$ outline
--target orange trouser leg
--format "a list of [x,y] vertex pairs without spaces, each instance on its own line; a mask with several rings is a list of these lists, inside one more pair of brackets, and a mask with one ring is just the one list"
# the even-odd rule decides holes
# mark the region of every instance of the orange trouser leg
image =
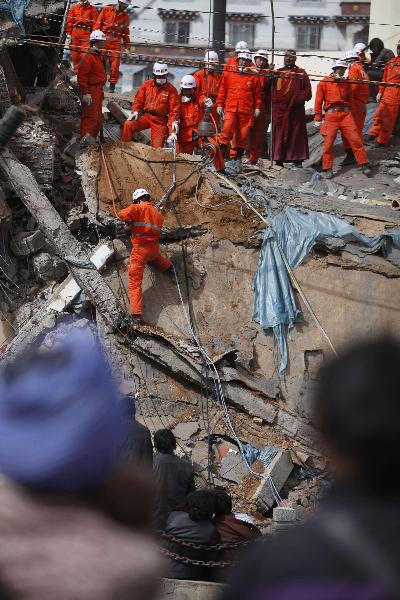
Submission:
[[168,127],[163,120],[152,115],[145,114],[140,116],[136,121],[126,121],[122,129],[121,140],[125,142],[132,141],[134,133],[151,128],[151,145],[155,148],[160,148],[164,147],[168,134]]
[[119,77],[119,68],[121,60],[121,40],[116,40],[114,41],[108,41],[106,45],[107,54],[109,62],[109,67],[110,71],[109,78],[109,82],[113,84],[117,84]]
[[238,113],[225,112],[225,118],[220,136],[220,143],[226,145],[233,142],[232,141],[235,131],[238,118]]
[[147,129],[151,128],[151,122],[148,115],[142,115],[136,121],[127,120],[124,124],[122,129],[121,140],[125,142],[129,142],[133,140],[134,133]]
[[97,138],[102,126],[103,122],[102,110],[103,92],[101,87],[90,88],[90,93],[92,98],[92,102],[91,106],[83,105],[82,107],[80,131],[81,140],[86,133],[90,134],[93,138]]
[[143,314],[142,291],[142,283],[145,264],[149,263],[162,273],[172,265],[171,261],[160,254],[159,242],[157,242],[140,245],[133,244],[130,260],[130,265],[128,271],[129,286],[130,308],[131,314]]
[[73,69],[76,73],[80,60],[86,56],[86,51],[89,47],[90,43],[89,40],[90,32],[83,30],[74,30],[71,36],[70,53],[71,51],[71,60],[73,65]]
[[238,118],[238,126],[236,130],[237,132],[237,147],[243,149],[244,149],[248,146],[249,136],[254,123],[254,119],[252,114],[247,114],[239,113]]
[[209,143],[214,146],[215,151],[214,160],[213,160],[216,171],[220,171],[224,169],[225,165],[223,156],[220,147],[218,143],[214,138],[208,137],[207,139],[208,143]]
[[383,99],[382,98],[381,103],[383,112],[381,122],[381,126],[377,142],[382,144],[389,145],[391,137],[396,124],[399,111],[399,104],[390,104]]
[[337,133],[339,131],[341,122],[340,120],[339,113],[325,113],[325,120],[320,130],[324,140],[322,152],[323,152],[322,165],[323,170],[332,169],[333,165],[333,149],[334,143],[336,139]]
[[265,107],[262,107],[260,116],[255,120],[254,125],[251,131],[251,138],[249,146],[249,158],[250,162],[256,164],[258,160],[262,154],[266,136],[267,132],[267,112]]
[[[352,114],[356,127],[356,129],[361,139],[363,139],[363,130],[365,122],[366,114],[366,104],[360,103],[356,108],[352,109]],[[346,137],[342,135],[344,147],[346,150],[350,149],[350,144]]]
[[253,122],[252,114],[247,114],[227,112],[225,115],[224,125],[220,137],[220,143],[227,145],[236,133],[236,142],[237,148],[245,149],[247,145],[249,135]]
[[194,150],[196,146],[196,142],[192,141],[179,141],[177,145],[177,152],[180,153],[193,154]]
[[353,117],[351,113],[338,113],[342,115],[341,116],[340,127],[342,134],[347,139],[354,154],[356,161],[359,165],[366,164],[369,162],[361,137],[356,127]]
[[384,118],[383,109],[382,99],[378,106],[373,117],[373,124],[371,128],[368,133],[371,136],[375,137],[379,136],[383,119]]

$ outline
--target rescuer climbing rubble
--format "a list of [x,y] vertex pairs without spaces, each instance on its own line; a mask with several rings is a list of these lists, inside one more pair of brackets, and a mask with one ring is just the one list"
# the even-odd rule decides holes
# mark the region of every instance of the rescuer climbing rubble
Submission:
[[161,255],[159,241],[164,219],[160,212],[153,206],[150,194],[144,189],[139,188],[132,193],[132,205],[116,213],[118,217],[131,224],[131,238],[132,248],[128,273],[129,282],[130,314],[129,321],[134,324],[141,323],[143,311],[142,296],[142,282],[145,265],[149,263],[161,272],[173,269],[172,262],[167,258]]

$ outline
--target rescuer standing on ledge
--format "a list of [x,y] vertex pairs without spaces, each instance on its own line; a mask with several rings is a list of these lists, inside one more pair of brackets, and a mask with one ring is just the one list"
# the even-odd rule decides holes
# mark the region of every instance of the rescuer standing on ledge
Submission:
[[90,47],[78,65],[77,77],[82,97],[82,107],[80,133],[81,140],[87,133],[96,139],[102,127],[103,121],[102,110],[103,90],[107,77],[104,62],[104,55],[102,51],[106,42],[106,37],[102,31],[96,30],[90,34]]
[[89,39],[99,12],[94,6],[90,4],[89,0],[79,0],[79,2],[70,9],[67,16],[66,27],[66,31],[67,37],[66,42],[69,46],[71,54],[71,58],[74,71],[77,72],[78,64],[85,54],[90,45]]
[[159,241],[164,219],[160,212],[152,204],[150,195],[146,189],[138,189],[133,192],[131,205],[117,213],[118,217],[127,222],[131,222],[131,238],[132,248],[128,273],[129,283],[130,309],[130,323],[139,325],[142,321],[143,308],[142,299],[142,282],[145,265],[149,263],[161,272],[173,269],[171,261],[161,255]]

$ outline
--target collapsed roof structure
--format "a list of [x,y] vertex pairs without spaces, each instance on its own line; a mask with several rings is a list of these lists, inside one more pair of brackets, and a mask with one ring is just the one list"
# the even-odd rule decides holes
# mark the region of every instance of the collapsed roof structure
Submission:
[[[398,330],[400,260],[399,245],[400,213],[392,209],[398,207],[399,146],[397,140],[382,161],[372,154],[377,174],[367,190],[364,181],[345,169],[337,182],[320,180],[311,167],[294,172],[261,161],[261,166],[234,176],[219,177],[205,168],[202,157],[180,155],[175,163],[170,151],[140,144],[115,141],[127,98],[113,97],[105,130],[107,143],[81,150],[76,140],[78,107],[76,91],[58,62],[55,48],[36,46],[47,55],[45,72],[33,39],[31,55],[36,75],[33,82],[20,57],[19,47],[26,49],[26,39],[10,26],[0,45],[0,110],[3,115],[9,104],[27,102],[34,107],[7,148],[0,149],[0,325],[1,363],[11,360],[40,335],[44,344],[51,344],[53,327],[80,327],[94,320],[124,394],[133,397],[143,422],[153,431],[161,427],[173,427],[179,442],[179,451],[193,459],[200,480],[230,487],[236,506],[263,519],[279,497],[288,497],[293,506],[311,506],[320,490],[324,466],[316,442],[316,431],[311,421],[310,394],[319,368],[349,340],[385,329]],[[120,326],[127,309],[127,271],[131,246],[126,232],[115,227],[114,211],[128,204],[134,188],[145,187],[156,199],[164,197],[165,228],[161,239],[165,254],[177,261],[179,272],[176,282],[147,268],[144,280],[145,325],[129,330]],[[43,28],[54,27],[59,32],[63,2],[33,2],[25,14],[25,29],[29,36],[45,35]],[[314,137],[313,158],[318,160],[318,142]]]

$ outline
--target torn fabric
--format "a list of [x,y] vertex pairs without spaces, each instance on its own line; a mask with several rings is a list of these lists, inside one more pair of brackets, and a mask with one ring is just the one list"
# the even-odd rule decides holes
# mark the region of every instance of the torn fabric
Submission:
[[[294,269],[300,265],[318,240],[331,237],[354,243],[371,249],[375,252],[382,250],[385,255],[392,248],[400,249],[400,231],[390,232],[375,236],[371,238],[362,234],[354,227],[344,220],[326,213],[311,211],[305,213],[291,207],[287,207],[271,220],[271,227],[266,229],[260,254],[258,271],[253,283],[254,296],[253,303],[253,320],[259,323],[264,330],[272,329],[278,344],[280,355],[279,373],[283,375],[288,363],[288,354],[286,336],[286,327],[291,327],[300,315],[287,271],[275,240],[276,235],[291,268]],[[355,248],[353,243],[351,246],[353,253]]]

